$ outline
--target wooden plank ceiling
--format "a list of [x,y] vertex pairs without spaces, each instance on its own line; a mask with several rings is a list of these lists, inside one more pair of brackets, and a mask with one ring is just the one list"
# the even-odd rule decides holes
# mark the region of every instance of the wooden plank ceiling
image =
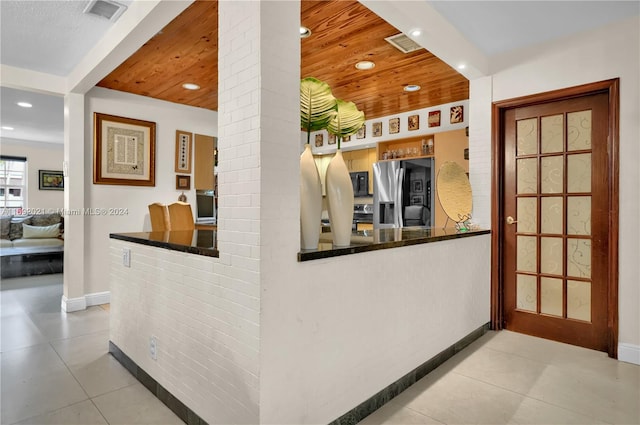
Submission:
[[[301,5],[301,24],[311,29],[311,36],[301,40],[302,59],[301,77],[312,76],[327,82],[336,97],[356,103],[368,119],[469,99],[469,82],[459,73],[423,48],[406,55],[383,39],[400,32],[355,0],[302,0]],[[200,0],[195,2],[109,75],[99,82],[98,86],[217,111],[217,54],[218,48],[217,1]],[[373,61],[377,65],[371,70],[357,70],[354,65],[361,60]],[[419,92],[408,93],[403,91],[404,85],[419,84],[422,88]],[[196,91],[185,90],[181,85],[187,82],[196,83],[202,87]]]

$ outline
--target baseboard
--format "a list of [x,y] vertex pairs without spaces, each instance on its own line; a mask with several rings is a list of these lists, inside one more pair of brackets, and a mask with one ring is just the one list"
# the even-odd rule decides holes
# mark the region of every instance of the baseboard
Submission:
[[86,303],[87,306],[92,306],[106,304],[110,304],[110,291],[101,292],[90,294],[85,295]]
[[618,343],[618,360],[621,361],[630,363],[640,365],[640,346],[636,345],[623,343]]
[[328,425],[354,425],[378,409],[439,366],[487,332],[490,328],[490,323],[486,323],[427,361],[393,383],[378,392],[371,397],[333,421]]
[[92,306],[110,303],[110,291],[103,291],[105,292],[100,292],[86,295],[82,297],[72,298],[68,298],[63,295],[61,302],[61,308],[63,312],[73,312],[83,310],[90,306]]
[[85,297],[72,298],[68,298],[63,295],[61,302],[61,310],[68,313],[83,310],[85,310],[87,306]]

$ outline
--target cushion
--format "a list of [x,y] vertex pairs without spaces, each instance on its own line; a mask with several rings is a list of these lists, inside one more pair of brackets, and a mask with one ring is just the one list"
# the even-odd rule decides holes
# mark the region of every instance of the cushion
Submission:
[[42,239],[20,239],[13,241],[13,247],[17,248],[32,247],[39,247],[60,246],[64,246],[64,241],[60,239],[56,238],[46,238]]
[[59,233],[59,223],[47,226],[36,226],[25,224],[23,222],[23,239],[35,239],[50,238],[54,238],[58,237]]
[[56,213],[51,213],[49,214],[38,214],[32,216],[31,224],[35,226],[48,226],[60,223],[61,222],[61,218],[60,214]]
[[13,216],[11,219],[10,227],[9,240],[13,240],[22,238],[23,231],[22,224],[31,224],[32,216]]
[[1,217],[0,218],[0,239],[10,239],[9,236],[10,230],[11,216],[3,216]]
[[13,242],[7,239],[0,239],[0,248],[9,248],[13,246]]

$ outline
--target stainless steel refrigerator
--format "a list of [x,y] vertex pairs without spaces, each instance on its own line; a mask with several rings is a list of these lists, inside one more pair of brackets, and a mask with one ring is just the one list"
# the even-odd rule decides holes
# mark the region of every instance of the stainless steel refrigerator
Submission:
[[373,223],[375,229],[388,228],[397,228],[413,226],[431,227],[434,222],[434,163],[433,157],[390,161],[381,161],[373,164],[374,192],[374,206]]

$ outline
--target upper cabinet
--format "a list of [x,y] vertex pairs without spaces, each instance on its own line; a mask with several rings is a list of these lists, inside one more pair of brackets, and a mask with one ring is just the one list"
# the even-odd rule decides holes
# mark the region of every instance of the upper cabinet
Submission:
[[214,190],[215,188],[214,168],[215,160],[215,137],[196,134],[195,136],[194,159],[194,188],[197,190]]

